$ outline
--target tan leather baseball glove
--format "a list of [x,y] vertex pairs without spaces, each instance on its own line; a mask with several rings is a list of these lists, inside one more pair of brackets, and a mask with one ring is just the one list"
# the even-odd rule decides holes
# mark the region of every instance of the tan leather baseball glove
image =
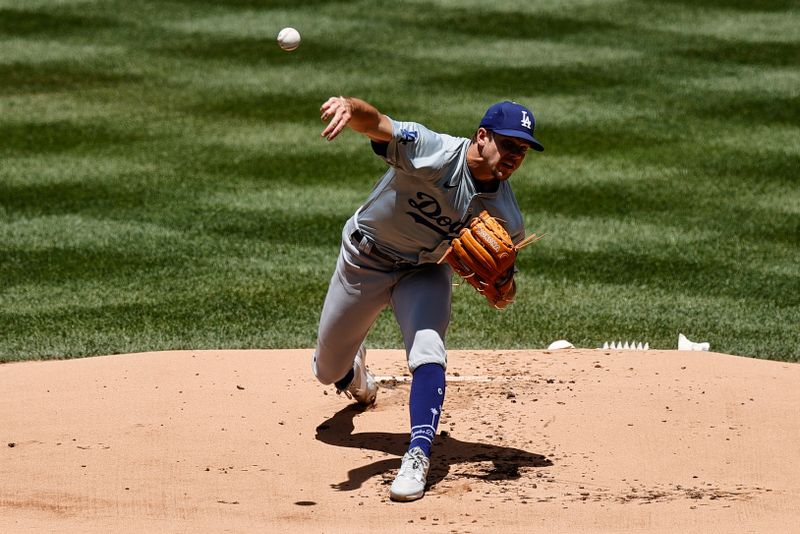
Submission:
[[498,219],[492,216],[485,209],[467,225],[451,243],[444,255],[438,262],[447,261],[454,270],[484,296],[493,307],[501,309],[513,302],[516,291],[516,285],[514,280],[516,256],[519,250],[542,237],[533,234],[515,245],[510,236]]

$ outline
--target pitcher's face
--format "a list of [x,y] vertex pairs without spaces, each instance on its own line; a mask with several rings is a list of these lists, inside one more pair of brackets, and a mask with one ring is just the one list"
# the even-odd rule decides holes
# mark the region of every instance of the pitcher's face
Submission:
[[529,148],[529,144],[523,140],[491,132],[487,132],[488,136],[488,141],[484,147],[483,154],[494,180],[507,180],[521,165]]

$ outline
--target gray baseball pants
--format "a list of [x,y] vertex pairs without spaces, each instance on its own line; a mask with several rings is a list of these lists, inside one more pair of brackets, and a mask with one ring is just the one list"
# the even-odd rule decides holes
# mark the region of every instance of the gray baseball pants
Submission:
[[409,368],[412,372],[422,364],[437,363],[446,369],[446,353],[444,341],[450,318],[452,285],[452,271],[448,264],[424,264],[416,266],[406,263],[391,261],[378,255],[367,237],[356,243],[352,235],[356,230],[356,222],[352,217],[344,227],[340,252],[324,303],[319,324],[317,344],[312,363],[313,372],[321,383],[330,384],[343,378],[352,367],[356,353],[383,309],[391,306],[403,337]]

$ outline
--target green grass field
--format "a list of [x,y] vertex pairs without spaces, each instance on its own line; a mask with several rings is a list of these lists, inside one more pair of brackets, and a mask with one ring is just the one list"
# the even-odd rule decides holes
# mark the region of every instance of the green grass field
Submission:
[[[586,348],[615,340],[648,341],[653,348],[676,349],[679,331],[718,352],[789,361],[800,361],[800,9],[791,0],[617,0],[494,0],[326,1],[188,0],[159,1],[0,0],[0,361],[174,349],[313,347],[319,311],[338,250],[340,229],[385,168],[364,139],[349,131],[330,144],[320,138],[319,106],[331,95],[348,94],[368,99],[391,117],[419,121],[436,130],[469,137],[487,106],[502,99],[516,99],[534,109],[546,153],[533,155],[512,179],[529,231],[545,232],[548,238],[521,253],[518,301],[503,313],[491,309],[467,284],[455,290],[449,348],[543,348],[560,337]],[[385,313],[369,337],[370,347],[402,347],[392,315]],[[300,48],[290,54],[279,49],[274,38],[283,26],[296,26],[304,37]]]

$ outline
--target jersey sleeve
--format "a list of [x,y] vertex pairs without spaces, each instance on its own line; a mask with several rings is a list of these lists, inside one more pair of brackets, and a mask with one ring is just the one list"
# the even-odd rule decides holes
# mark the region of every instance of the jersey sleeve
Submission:
[[448,137],[432,131],[420,124],[412,122],[402,122],[391,119],[393,131],[393,138],[386,144],[373,143],[373,150],[390,165],[408,174],[423,178],[435,178],[439,176],[442,169],[449,159]]

